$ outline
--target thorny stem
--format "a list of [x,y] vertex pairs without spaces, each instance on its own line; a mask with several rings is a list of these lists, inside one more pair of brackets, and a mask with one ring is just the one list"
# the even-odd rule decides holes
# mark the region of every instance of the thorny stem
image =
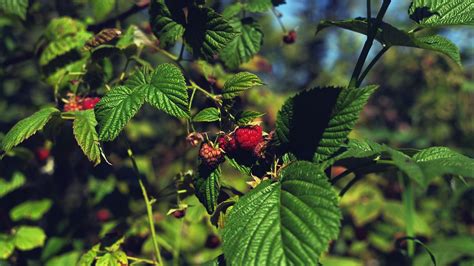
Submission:
[[360,76],[356,84],[356,87],[359,87],[369,72],[380,58],[384,55],[383,54],[389,50],[390,46],[384,46],[371,61],[369,64]]
[[370,50],[372,46],[378,29],[387,10],[392,0],[384,0],[380,9],[377,15],[374,25],[372,25],[367,34],[367,38],[357,62],[350,81],[349,87],[357,87],[357,83],[364,64]]
[[272,11],[276,18],[279,24],[282,29],[283,32],[286,33],[287,33],[287,30],[283,23],[281,19],[281,13],[278,12],[274,6],[272,9]]
[[149,199],[148,194],[141,178],[137,163],[134,156],[130,143],[126,137],[125,138],[128,146],[127,153],[131,161],[141,189],[144,200],[146,204],[147,216],[154,247],[155,255],[159,265],[163,265],[161,254],[160,252],[156,234],[153,219],[153,215],[152,204]]

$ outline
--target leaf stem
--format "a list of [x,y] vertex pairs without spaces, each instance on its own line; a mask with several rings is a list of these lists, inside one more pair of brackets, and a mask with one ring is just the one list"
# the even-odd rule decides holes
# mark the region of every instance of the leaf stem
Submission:
[[155,255],[159,265],[163,265],[162,259],[156,235],[153,219],[153,215],[152,204],[149,199],[148,194],[141,178],[137,163],[135,159],[134,154],[129,141],[127,137],[125,137],[128,146],[127,153],[131,161],[141,189],[144,200],[146,204],[147,216],[154,247]]
[[371,61],[367,67],[365,69],[358,79],[356,85],[356,87],[359,87],[369,72],[377,62],[383,55],[383,54],[389,50],[390,46],[384,46]]
[[[405,214],[406,232],[407,237],[414,238],[414,219],[415,213],[414,198],[413,183],[405,176],[400,172],[398,172],[398,176],[400,184],[403,185],[404,189],[402,193],[402,199],[404,207]],[[408,256],[410,260],[413,258],[415,251],[415,243],[412,241],[407,241],[407,246]]]
[[131,261],[137,262],[137,263],[141,262],[153,265],[157,265],[158,264],[154,261],[142,258],[133,257],[131,256],[127,256],[127,259]]
[[364,64],[370,50],[373,44],[376,34],[384,16],[392,0],[384,0],[380,9],[377,15],[374,25],[372,25],[367,33],[367,38],[357,62],[350,81],[349,87],[357,87],[357,83]]
[[284,33],[287,33],[287,30],[283,23],[281,19],[281,13],[278,12],[275,7],[272,7],[272,13],[275,15],[276,19],[278,22],[281,28]]
[[190,80],[191,85],[190,88],[192,89],[196,89],[203,93],[206,96],[214,101],[220,105],[221,101],[217,98],[217,96],[207,91],[195,83],[194,81]]

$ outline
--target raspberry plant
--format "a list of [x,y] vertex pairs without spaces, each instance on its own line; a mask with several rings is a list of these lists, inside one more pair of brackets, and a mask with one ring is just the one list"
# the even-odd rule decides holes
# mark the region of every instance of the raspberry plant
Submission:
[[[54,138],[58,126],[71,126],[74,137],[88,160],[95,165],[108,162],[106,142],[127,143],[127,151],[143,196],[154,255],[150,258],[133,258],[121,250],[123,236],[96,245],[80,257],[78,265],[126,265],[133,262],[161,265],[167,264],[155,227],[153,204],[156,200],[147,190],[125,128],[145,104],[168,115],[187,130],[189,144],[199,147],[195,168],[178,174],[192,179],[179,187],[183,198],[194,193],[210,215],[210,220],[219,230],[223,245],[223,254],[210,264],[223,263],[235,265],[316,265],[333,240],[337,239],[341,225],[340,198],[365,174],[397,168],[400,185],[405,188],[403,195],[406,217],[406,234],[408,257],[414,256],[414,243],[420,243],[413,232],[414,202],[414,188],[426,189],[435,176],[448,175],[463,178],[474,178],[474,160],[445,147],[431,147],[421,150],[399,150],[367,140],[348,138],[364,106],[375,91],[384,89],[376,85],[362,86],[364,79],[380,58],[392,47],[401,46],[430,50],[443,54],[460,66],[461,62],[459,51],[451,41],[432,32],[431,28],[473,24],[474,1],[470,0],[414,0],[407,13],[414,23],[410,30],[400,29],[383,21],[391,1],[383,0],[376,16],[371,15],[371,1],[367,1],[368,11],[365,18],[321,22],[315,29],[316,33],[332,26],[366,35],[366,40],[347,87],[321,86],[307,89],[289,97],[279,111],[275,128],[263,128],[255,121],[264,114],[242,108],[237,102],[241,95],[264,83],[258,76],[249,72],[239,72],[239,67],[253,58],[260,50],[265,35],[257,14],[273,10],[284,1],[255,0],[237,1],[229,5],[220,13],[202,1],[171,1],[153,0],[135,5],[135,11],[147,8],[152,34],[133,25],[126,29],[107,29],[104,24],[87,25],[82,21],[67,17],[52,18],[42,37],[46,43],[39,56],[39,64],[46,81],[55,92],[51,105],[18,122],[2,139],[3,156],[15,156],[15,147],[41,130]],[[32,226],[20,226],[11,234],[0,237],[0,258],[8,258],[14,249],[27,250],[42,246],[46,236],[40,228]],[[220,180],[222,164],[228,164],[237,169],[252,188],[245,194],[223,187]],[[0,1],[0,10],[25,19],[28,1]],[[38,218],[52,205],[50,201],[39,201],[28,207],[36,211],[25,215],[20,209],[13,212],[15,217],[29,216],[32,221]],[[211,76],[202,71],[202,77],[191,76],[189,61],[200,64],[204,69],[225,68],[225,78]],[[92,1],[94,14],[103,19],[113,8],[113,1]],[[116,77],[108,69],[113,55],[125,58],[126,63]],[[18,174],[10,184],[2,185],[2,196],[24,183],[24,177]],[[149,51],[163,55],[170,62],[153,65],[146,60]],[[357,176],[339,192],[333,184],[354,172]],[[281,38],[285,44],[298,42],[296,30],[290,30]],[[169,212],[176,218],[182,218],[190,206],[182,204]],[[334,165],[345,165],[348,170],[331,179],[328,174]],[[367,65],[366,61],[375,40],[383,47]],[[196,111],[195,97],[207,98],[207,107]],[[98,213],[103,221],[109,220],[110,214],[106,209]],[[214,234],[208,242],[210,246],[220,245],[219,239]],[[213,89],[216,79],[223,83],[221,92]],[[176,44],[180,47],[177,56],[171,48]],[[179,252],[172,259],[178,264]]]

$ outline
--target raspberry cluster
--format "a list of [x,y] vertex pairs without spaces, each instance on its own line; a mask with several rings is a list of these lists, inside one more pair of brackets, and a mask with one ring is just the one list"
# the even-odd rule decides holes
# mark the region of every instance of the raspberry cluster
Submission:
[[77,96],[73,95],[75,96],[70,96],[66,103],[64,105],[63,110],[66,112],[78,111],[85,110],[93,109],[98,102],[100,101],[100,97],[84,97],[84,98]]

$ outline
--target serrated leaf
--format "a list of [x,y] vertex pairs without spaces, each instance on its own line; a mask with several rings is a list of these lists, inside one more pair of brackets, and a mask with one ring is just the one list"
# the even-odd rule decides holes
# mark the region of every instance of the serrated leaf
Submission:
[[[378,86],[368,86],[363,88],[336,88],[328,87],[320,88],[304,91],[287,100],[278,114],[276,130],[277,137],[284,150],[294,154],[299,160],[312,160],[316,162],[321,162],[327,160],[336,153],[347,140],[347,136],[350,132],[358,119],[359,114],[370,96]],[[314,116],[315,120],[308,119],[308,115]]]
[[90,161],[97,165],[100,163],[101,157],[99,145],[99,138],[95,128],[97,124],[96,118],[95,117],[94,110],[87,110],[83,111],[75,112],[75,116],[73,124],[73,132],[76,140],[84,153]]
[[[75,49],[82,48],[85,44],[93,35],[88,32],[78,32],[77,34],[73,35],[66,36],[60,39],[56,40],[50,42],[42,52],[40,56],[39,61],[40,66],[44,67],[54,60],[62,60],[57,58],[71,52],[70,58],[81,56],[80,51],[72,51]],[[60,62],[53,62],[57,65],[61,66]],[[69,59],[63,58],[66,64]],[[54,70],[47,70],[48,73]]]
[[221,171],[219,167],[211,171],[202,166],[200,166],[197,177],[193,181],[195,189],[195,193],[200,202],[204,205],[208,213],[211,214],[214,212],[217,205],[217,201],[220,189],[220,179]]
[[449,26],[454,25],[474,25],[474,0],[413,0],[408,11],[410,18],[417,22],[420,25],[424,27]]
[[240,125],[246,125],[252,122],[257,118],[258,118],[264,115],[264,114],[259,112],[246,110],[236,115],[236,123]]
[[99,139],[103,141],[110,141],[116,138],[127,123],[138,111],[143,104],[145,99],[145,95],[144,90],[134,89],[124,86],[119,86],[114,88],[103,97],[100,102],[96,105],[95,110],[96,118],[99,125]]
[[58,17],[60,18],[55,18],[50,21],[44,32],[44,36],[45,36],[47,40],[51,41],[58,40],[71,35],[75,35],[79,32],[86,32],[86,25],[79,20],[74,19],[70,17]]
[[263,85],[263,83],[257,75],[247,72],[241,72],[234,75],[226,81],[224,85],[222,94],[224,99],[230,99],[237,96],[242,92],[246,90],[255,86]]
[[81,256],[77,264],[77,266],[91,266],[94,261],[100,248],[100,244],[96,244],[89,250]]
[[272,2],[272,0],[248,0],[246,6],[245,5],[246,10],[250,11],[251,12],[263,12],[267,11],[271,8],[273,7]]
[[236,16],[241,12],[243,8],[243,4],[241,2],[237,2],[227,6],[223,11],[222,14],[223,17],[227,19],[231,19]]
[[22,173],[18,172],[14,172],[11,180],[10,181],[0,178],[0,198],[4,197],[4,196],[13,191],[19,188],[25,184],[26,179],[24,175]]
[[212,107],[208,108],[206,108],[202,110],[193,117],[193,121],[196,122],[210,122],[219,121],[220,119],[220,113],[219,109]]
[[336,238],[339,232],[341,215],[338,205],[338,198],[323,172],[314,164],[300,161],[291,164],[282,170],[279,182],[264,181],[240,199],[232,209],[226,221],[223,233],[224,242],[223,248],[226,261],[231,265],[315,265],[323,252],[327,250],[330,241]]
[[393,149],[389,147],[385,146],[384,148],[391,156],[393,163],[411,179],[413,180],[422,187],[426,187],[427,181],[419,165],[410,157],[399,151]]
[[232,68],[237,68],[242,64],[248,62],[253,56],[259,52],[263,41],[263,33],[260,28],[260,25],[251,18],[245,18],[241,20],[234,19],[231,23],[235,30],[242,33],[238,37],[233,39],[229,44],[222,49],[220,53],[220,57],[224,62],[227,67]]
[[0,258],[1,260],[5,260],[8,259],[13,252],[15,247],[14,243],[8,238],[2,239],[4,238],[0,238]]
[[[413,33],[398,29],[388,23],[382,22],[375,39],[386,46],[401,46],[425,49],[442,53],[446,55],[459,65],[461,65],[460,54],[459,50],[456,45],[447,39],[439,35],[435,35],[418,37]],[[367,35],[367,20],[364,18],[357,18],[355,19],[336,21],[321,21],[317,28],[317,33],[330,26],[335,26],[363,34]],[[375,19],[373,19],[371,23],[375,23]]]
[[112,253],[107,253],[102,256],[100,256],[97,260],[95,265],[98,266],[117,266],[119,265],[116,258],[114,257]]
[[247,166],[240,164],[233,158],[229,157],[226,156],[226,160],[233,168],[237,170],[242,174],[246,176],[251,176],[251,168]]
[[115,8],[116,0],[102,0],[98,1],[94,0],[89,0],[91,5],[94,17],[98,20],[102,20],[107,17],[108,14]]
[[52,201],[49,199],[44,199],[37,201],[26,201],[21,204],[14,207],[10,212],[10,218],[14,221],[18,221],[22,219],[26,219],[35,221],[41,219],[45,213],[49,210],[52,205]]
[[28,7],[28,0],[0,0],[0,10],[3,11],[8,14],[12,14],[17,16],[24,20],[26,19],[26,15]]
[[219,54],[220,50],[228,45],[233,39],[237,37],[239,33],[235,31],[233,27],[229,24],[227,20],[210,8],[204,7],[196,7],[194,6],[189,8],[188,21],[184,35],[185,40],[191,47],[195,56],[202,56],[208,60],[213,59],[214,56]]
[[420,166],[423,172],[427,179],[447,174],[460,175],[466,177],[474,178],[474,159],[465,156],[445,147],[430,147],[432,148],[425,149],[419,152],[413,156],[413,160]]
[[180,118],[189,118],[188,101],[188,96],[186,84],[184,77],[179,68],[171,64],[160,64],[152,74],[149,85],[146,90],[146,101],[155,107],[173,116]]
[[38,131],[41,130],[52,117],[59,114],[60,112],[59,110],[53,107],[48,107],[40,110],[29,117],[22,120],[17,123],[5,136],[2,141],[2,149],[6,152],[10,151],[14,147],[33,135]]
[[184,26],[185,22],[184,15],[183,11],[177,8],[171,10],[174,12],[171,12],[167,5],[160,1],[152,0],[149,11],[150,17],[150,24],[154,33],[160,41],[160,45],[165,46],[169,45],[173,45],[177,40],[183,36],[185,30]]
[[13,240],[15,245],[17,249],[24,251],[29,250],[43,246],[46,238],[46,236],[44,232],[41,228],[33,226],[19,226],[16,230],[13,236]]

